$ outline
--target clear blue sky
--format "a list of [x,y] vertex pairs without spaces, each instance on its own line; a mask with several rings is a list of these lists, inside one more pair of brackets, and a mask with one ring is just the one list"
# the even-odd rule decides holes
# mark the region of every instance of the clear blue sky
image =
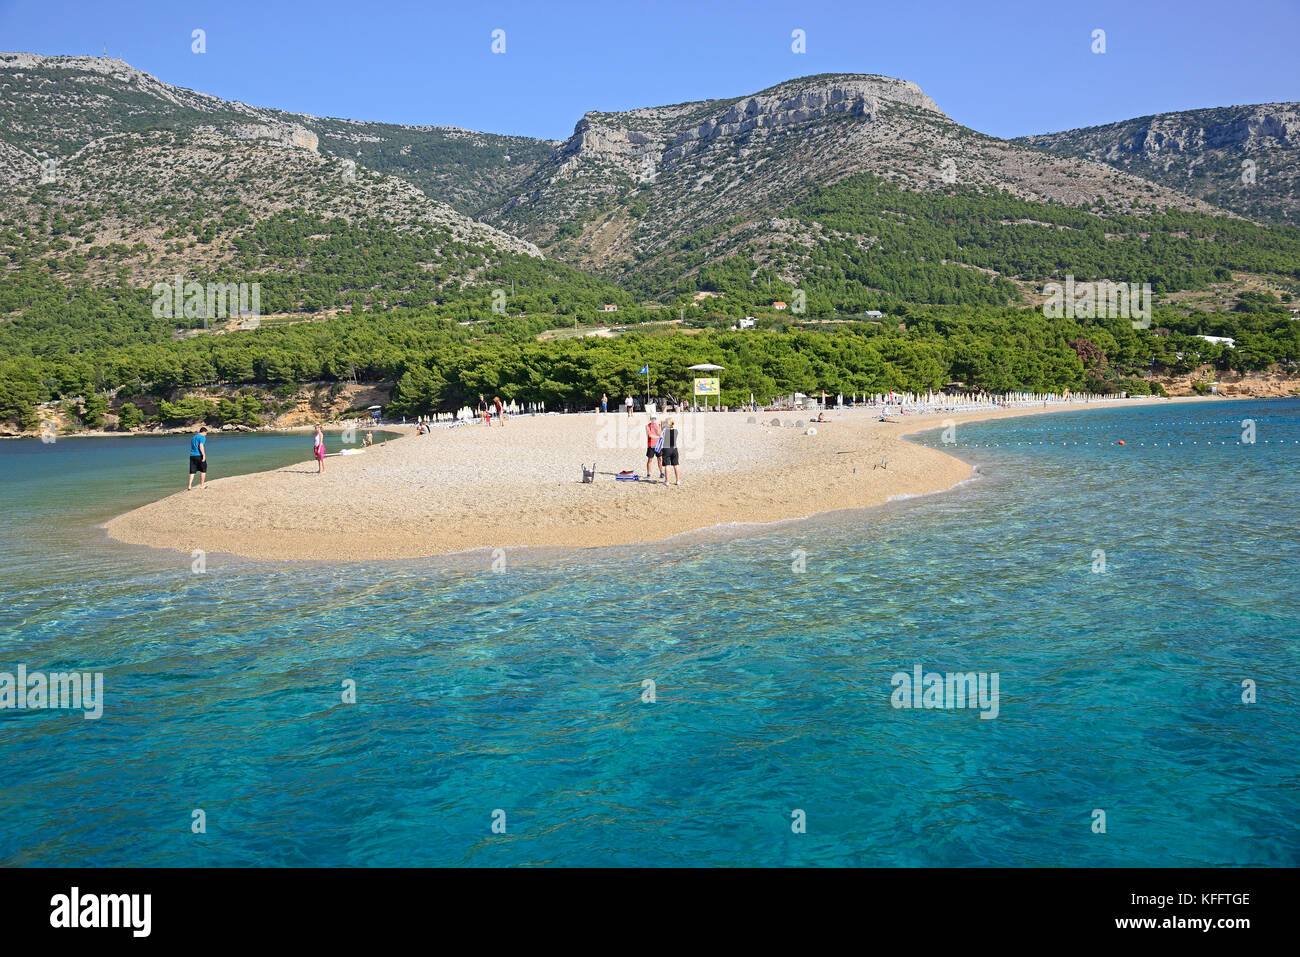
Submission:
[[[877,73],[913,80],[959,123],[1003,137],[1091,125],[1164,111],[1300,98],[1300,77],[1295,44],[1300,35],[1300,0],[1128,0],[1124,2],[1003,2],[898,0],[888,3],[848,0],[834,3],[617,0],[602,2],[446,3],[435,0],[0,0],[0,51],[97,55],[104,49],[167,82],[261,106],[322,115],[564,138],[587,109],[616,110],[751,93],[795,76],[829,72]],[[1106,32],[1106,54],[1091,53],[1093,29]],[[191,32],[205,30],[207,53],[193,54]],[[493,55],[491,33],[505,30],[507,52]],[[792,53],[791,32],[805,31],[807,53]]]

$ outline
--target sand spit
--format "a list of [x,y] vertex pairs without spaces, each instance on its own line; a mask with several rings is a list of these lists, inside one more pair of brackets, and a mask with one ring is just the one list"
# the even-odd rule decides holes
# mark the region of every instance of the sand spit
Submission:
[[[209,440],[210,478],[207,490],[182,491],[106,523],[109,537],[127,543],[190,552],[229,553],[255,559],[357,561],[422,557],[472,550],[529,546],[590,547],[658,541],[692,530],[728,523],[768,523],[884,503],[894,498],[946,490],[972,477],[972,466],[942,452],[903,441],[901,436],[940,426],[947,419],[962,422],[1046,412],[1106,408],[1168,400],[1136,399],[1101,403],[906,416],[898,423],[881,422],[870,410],[830,411],[827,423],[810,422],[807,413],[709,413],[675,417],[683,435],[682,486],[645,483],[645,414],[553,415],[509,419],[504,426],[473,425],[398,438],[356,455],[329,457],[325,475],[317,475],[307,438],[303,462],[275,471],[221,478],[220,435]],[[183,490],[186,448],[178,446],[176,481]],[[582,484],[580,464],[598,469],[595,483]],[[614,472],[637,469],[640,482],[617,481]]]

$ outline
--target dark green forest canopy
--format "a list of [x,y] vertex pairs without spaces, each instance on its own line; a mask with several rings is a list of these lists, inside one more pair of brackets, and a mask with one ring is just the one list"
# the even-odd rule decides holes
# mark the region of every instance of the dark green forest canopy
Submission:
[[[1234,313],[1207,318],[1158,313],[1153,330],[1134,330],[1128,321],[1049,320],[1036,310],[906,307],[904,329],[864,322],[792,331],[704,331],[697,335],[631,332],[612,339],[591,337],[538,342],[529,320],[505,318],[473,327],[409,311],[361,315],[176,340],[169,338],[77,352],[8,352],[0,362],[0,418],[31,422],[32,403],[119,389],[118,401],[148,394],[170,399],[186,389],[208,385],[364,381],[396,383],[392,414],[417,414],[454,409],[482,393],[502,395],[519,402],[545,402],[549,408],[591,408],[601,396],[641,391],[640,367],[651,364],[656,393],[681,396],[690,392],[689,365],[706,361],[725,365],[722,402],[735,405],[753,395],[765,400],[791,391],[868,392],[935,389],[953,380],[988,391],[1145,390],[1140,378],[1155,369],[1187,371],[1204,361],[1239,370],[1266,368],[1275,362],[1300,363],[1300,324],[1275,311]],[[1194,338],[1202,329],[1237,338],[1235,350]]]

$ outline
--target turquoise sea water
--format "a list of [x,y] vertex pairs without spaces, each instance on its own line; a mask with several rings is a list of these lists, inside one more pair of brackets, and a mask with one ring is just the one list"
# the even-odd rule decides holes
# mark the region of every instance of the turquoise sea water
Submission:
[[[949,493],[775,526],[712,530],[653,546],[562,553],[509,552],[502,568],[489,552],[373,565],[262,564],[208,555],[206,574],[194,574],[189,556],[114,545],[94,526],[185,481],[182,438],[0,443],[0,490],[8,517],[0,534],[0,669],[103,671],[106,703],[98,722],[69,711],[0,711],[0,862],[11,865],[1297,865],[1300,861],[1300,690],[1300,402],[1279,399],[1088,411],[958,426],[956,452],[980,465],[983,478]],[[919,664],[927,671],[998,672],[1000,714],[891,707],[891,676]],[[214,439],[212,468],[271,468],[306,459],[303,436]],[[1254,419],[1257,442],[1241,445],[1242,419]],[[191,833],[193,810],[206,812],[207,833]],[[793,810],[806,812],[806,833],[791,832]],[[344,680],[356,681],[356,704],[341,701]],[[1242,703],[1242,681],[1255,682],[1258,701]],[[1106,833],[1093,833],[1093,810],[1106,811]],[[655,702],[643,702],[643,680],[655,681]],[[492,832],[495,811],[505,812],[505,834]]]

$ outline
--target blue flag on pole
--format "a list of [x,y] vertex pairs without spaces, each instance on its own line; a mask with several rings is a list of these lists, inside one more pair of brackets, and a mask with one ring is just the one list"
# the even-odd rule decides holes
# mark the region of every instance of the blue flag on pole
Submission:
[[642,370],[640,370],[638,374],[648,374],[648,365],[644,366]]

